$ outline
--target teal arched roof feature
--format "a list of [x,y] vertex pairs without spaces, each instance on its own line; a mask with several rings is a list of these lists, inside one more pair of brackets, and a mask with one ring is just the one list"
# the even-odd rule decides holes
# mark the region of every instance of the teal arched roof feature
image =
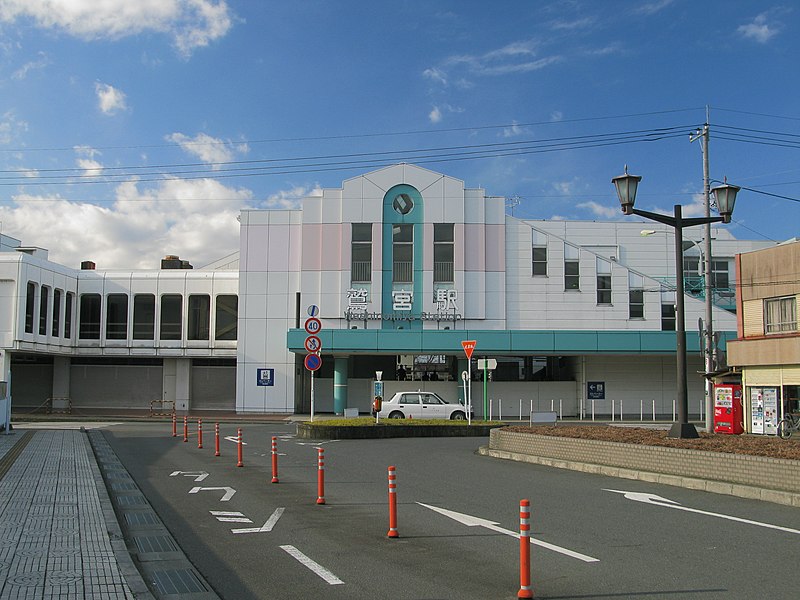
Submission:
[[[386,314],[397,313],[393,308],[392,290],[399,289],[413,292],[411,315],[419,315],[422,311],[423,239],[424,205],[421,193],[413,186],[406,184],[398,184],[389,189],[384,196],[383,202],[382,269],[382,312]],[[413,283],[393,285],[393,227],[401,224],[413,226]],[[386,329],[421,329],[422,325],[419,319],[408,321],[383,320],[382,327]]]

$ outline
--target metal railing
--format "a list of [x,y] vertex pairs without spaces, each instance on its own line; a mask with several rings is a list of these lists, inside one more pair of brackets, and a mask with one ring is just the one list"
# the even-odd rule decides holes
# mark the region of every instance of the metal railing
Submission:
[[367,283],[371,282],[371,261],[352,261],[351,266],[351,281],[355,283]]
[[454,280],[454,265],[452,261],[447,261],[445,262],[434,262],[434,270],[433,272],[434,276],[433,281],[436,283],[452,283]]
[[408,283],[413,282],[413,262],[409,261],[395,261],[393,264],[393,282],[404,283]]

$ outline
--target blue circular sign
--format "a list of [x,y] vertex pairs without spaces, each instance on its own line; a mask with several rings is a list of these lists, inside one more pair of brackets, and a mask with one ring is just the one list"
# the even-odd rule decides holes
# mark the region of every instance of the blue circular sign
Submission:
[[321,367],[322,363],[322,358],[317,354],[308,354],[304,360],[304,364],[306,369],[313,372],[317,370]]

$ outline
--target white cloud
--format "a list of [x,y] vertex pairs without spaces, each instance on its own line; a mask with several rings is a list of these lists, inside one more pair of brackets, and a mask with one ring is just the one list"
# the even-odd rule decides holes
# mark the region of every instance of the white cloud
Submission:
[[747,39],[751,39],[759,43],[765,44],[778,33],[779,26],[775,24],[771,25],[767,23],[768,13],[765,12],[755,17],[752,22],[738,27],[737,32]]
[[441,70],[437,68],[429,68],[422,72],[424,77],[442,85],[447,86],[447,81],[446,74]]
[[523,135],[530,134],[530,132],[527,128],[521,127],[514,120],[511,126],[503,128],[502,133],[502,137],[506,138],[517,137]]
[[675,0],[657,0],[638,6],[635,10],[635,12],[640,14],[651,15],[656,13],[671,5]]
[[249,148],[247,144],[237,144],[210,136],[204,133],[198,133],[193,139],[184,134],[176,132],[165,137],[166,140],[177,144],[186,152],[198,158],[205,163],[213,165],[215,169],[219,169],[221,163],[229,162],[234,159],[236,153],[244,154],[248,152]]
[[279,209],[296,209],[300,208],[302,199],[311,196],[322,196],[322,190],[317,183],[312,186],[306,185],[298,185],[289,189],[280,191],[269,196],[262,204],[262,208]]
[[224,36],[232,26],[232,16],[225,0],[3,0],[0,4],[0,20],[10,22],[19,19],[32,19],[39,27],[60,29],[80,39],[116,39],[149,31],[171,35],[174,44],[180,54],[187,57],[197,48],[206,46],[213,41]]
[[453,66],[464,65],[473,73],[481,75],[495,76],[513,73],[528,72],[539,70],[555,63],[563,61],[563,57],[555,55],[532,60],[537,54],[537,45],[533,40],[528,41],[514,42],[502,47],[485,53],[481,55],[455,55],[446,59],[444,64]]
[[25,132],[28,128],[27,122],[18,120],[15,115],[14,111],[8,111],[1,116],[0,117],[0,143],[5,145],[10,144],[15,140],[18,134]]
[[128,182],[116,187],[113,205],[101,206],[56,195],[35,196],[24,193],[13,197],[13,205],[0,205],[0,218],[5,233],[22,240],[24,244],[49,248],[51,260],[76,268],[82,260],[94,260],[100,268],[156,268],[165,254],[176,254],[198,267],[237,250],[239,246],[239,225],[236,218],[241,208],[252,204],[252,191],[229,187],[211,179],[189,180],[174,179],[161,182],[155,187],[140,189],[136,182]]
[[113,115],[120,111],[127,110],[126,99],[126,95],[120,90],[108,84],[97,82],[95,84],[95,90],[98,100],[98,104],[101,111],[107,115]]
[[430,112],[428,116],[431,123],[438,123],[442,120],[442,115],[439,107],[435,106]]
[[12,74],[12,78],[20,80],[25,79],[30,71],[42,69],[49,65],[50,63],[49,59],[45,53],[40,51],[37,55],[37,59],[26,63]]
[[605,206],[593,201],[582,203],[576,205],[577,208],[588,209],[593,215],[607,219],[619,218],[621,214],[620,209],[618,205],[613,207]]
[[553,122],[557,122],[562,120],[563,118],[563,113],[560,111],[552,111],[550,115],[550,121]]

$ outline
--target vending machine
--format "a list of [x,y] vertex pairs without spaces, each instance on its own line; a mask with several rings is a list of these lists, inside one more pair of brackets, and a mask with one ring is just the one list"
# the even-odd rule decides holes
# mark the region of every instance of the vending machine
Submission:
[[744,432],[743,416],[742,393],[742,386],[735,384],[715,384],[714,389],[714,429],[715,433],[735,434],[740,434]]
[[750,400],[751,418],[752,425],[750,430],[754,434],[759,434],[776,435],[779,418],[778,405],[778,389],[773,387],[748,387]]

